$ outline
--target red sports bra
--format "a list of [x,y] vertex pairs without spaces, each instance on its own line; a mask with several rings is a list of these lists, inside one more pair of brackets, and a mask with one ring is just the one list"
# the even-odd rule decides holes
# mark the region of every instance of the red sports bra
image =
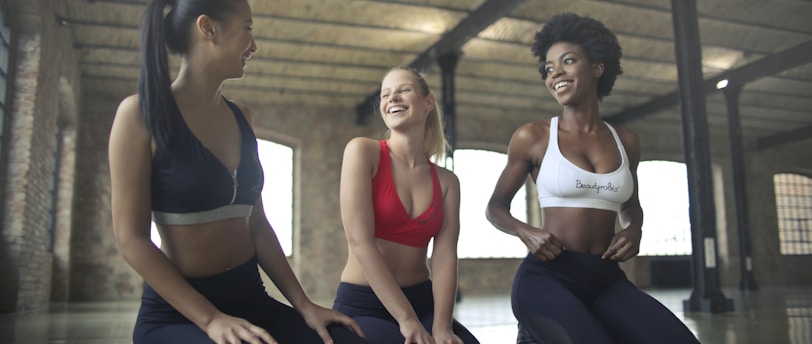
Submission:
[[376,176],[372,180],[372,196],[375,226],[375,236],[382,239],[406,245],[417,247],[427,247],[430,239],[439,232],[443,223],[443,204],[441,188],[434,164],[430,162],[433,185],[433,193],[430,206],[421,214],[412,220],[403,206],[399,197],[394,183],[388,146],[385,140],[380,140],[380,160]]

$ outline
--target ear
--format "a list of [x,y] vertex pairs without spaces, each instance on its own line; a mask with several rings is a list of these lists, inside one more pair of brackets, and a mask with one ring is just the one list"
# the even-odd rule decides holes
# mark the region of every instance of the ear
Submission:
[[604,71],[604,63],[602,62],[595,62],[597,63],[593,63],[593,73],[596,79],[600,78],[602,75]]
[[436,103],[436,99],[433,93],[430,93],[426,98],[426,105],[427,113],[430,112],[435,109]]
[[215,27],[216,26],[214,22],[211,18],[206,15],[200,15],[195,22],[195,31],[205,40],[213,41],[217,33]]

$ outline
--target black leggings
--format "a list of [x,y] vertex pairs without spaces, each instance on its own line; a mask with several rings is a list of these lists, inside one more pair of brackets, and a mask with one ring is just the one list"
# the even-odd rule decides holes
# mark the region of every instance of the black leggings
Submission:
[[[382,344],[403,343],[405,339],[400,332],[399,324],[386,309],[374,293],[371,287],[352,284],[341,282],[337,289],[337,296],[333,308],[355,319],[360,326],[367,340],[373,344]],[[424,328],[431,334],[434,317],[434,306],[431,280],[412,286],[401,289],[409,301]],[[451,330],[467,344],[476,344],[480,342],[462,325],[454,319]]]
[[[239,267],[217,275],[201,278],[191,278],[187,279],[192,286],[224,313],[244,319],[266,330],[281,344],[295,344],[304,343],[323,344],[323,340],[304,321],[300,314],[290,307],[269,297],[265,290],[259,274],[256,260],[252,259]],[[133,344],[190,343],[214,343],[205,332],[187,319],[170,305],[148,285],[144,289],[142,300],[133,335]],[[336,344],[347,343],[368,343],[342,325],[330,325],[327,329]]]
[[629,282],[616,261],[604,260],[601,256],[571,252],[565,252],[552,261],[542,261],[531,254],[526,257],[517,270],[513,285],[511,298],[514,315],[532,337],[540,343],[587,343],[591,344],[606,343],[698,343],[697,339],[685,325],[667,308]]

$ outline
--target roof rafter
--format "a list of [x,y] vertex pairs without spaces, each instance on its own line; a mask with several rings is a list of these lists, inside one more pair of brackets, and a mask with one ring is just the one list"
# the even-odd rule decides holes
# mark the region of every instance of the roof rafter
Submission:
[[[474,11],[445,34],[435,43],[416,58],[407,66],[420,70],[422,70],[438,62],[437,57],[445,53],[461,49],[463,45],[497,20],[505,16],[525,0],[487,0]],[[356,124],[363,125],[374,111],[373,103],[380,93],[376,91],[371,94],[363,101],[357,105],[356,110],[357,115]]]
[[[812,62],[812,41],[808,41],[777,53],[769,55],[757,61],[724,72],[705,80],[704,87],[706,94],[718,91],[716,87],[717,82],[727,79],[732,84],[742,85],[755,80],[772,75]],[[679,89],[642,104],[605,117],[607,121],[614,123],[623,123],[641,119],[677,105],[679,100]]]

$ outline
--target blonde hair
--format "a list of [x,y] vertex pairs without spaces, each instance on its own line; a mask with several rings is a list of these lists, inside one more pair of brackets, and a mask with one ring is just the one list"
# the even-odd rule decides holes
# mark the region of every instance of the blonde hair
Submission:
[[[447,152],[450,147],[444,134],[442,113],[436,102],[434,107],[428,114],[426,120],[425,129],[424,144],[425,154],[436,163],[442,162]],[[421,94],[426,97],[433,93],[423,75],[415,69],[410,67],[398,66],[390,69],[386,75],[394,71],[405,71],[411,73],[417,80],[422,91]],[[389,138],[391,130],[387,130],[383,137]]]

